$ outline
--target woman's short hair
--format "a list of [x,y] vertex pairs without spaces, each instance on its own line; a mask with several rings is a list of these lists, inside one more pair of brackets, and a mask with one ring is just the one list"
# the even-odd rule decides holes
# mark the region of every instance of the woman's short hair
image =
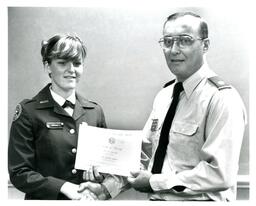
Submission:
[[56,34],[48,40],[46,41],[42,41],[41,46],[41,52],[42,60],[45,65],[46,61],[49,65],[53,59],[63,59],[73,61],[75,61],[81,58],[84,60],[86,56],[86,48],[84,44],[81,39],[77,36],[76,35],[62,34]]

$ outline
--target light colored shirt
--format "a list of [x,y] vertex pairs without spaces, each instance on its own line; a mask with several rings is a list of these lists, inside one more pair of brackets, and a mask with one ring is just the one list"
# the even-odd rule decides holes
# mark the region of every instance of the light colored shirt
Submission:
[[[66,100],[68,100],[72,103],[75,104],[76,100],[75,91],[66,99],[61,96],[52,90],[51,86],[50,89],[50,91],[53,98],[55,102],[56,102],[61,106],[63,106]],[[73,109],[70,107],[65,107],[64,109],[71,117],[73,114]]]
[[[150,184],[155,193],[149,194],[149,199],[178,200],[219,200],[228,201],[235,200],[236,196],[236,180],[238,169],[239,157],[246,121],[246,112],[242,101],[238,93],[233,87],[220,90],[212,83],[207,79],[216,75],[208,67],[205,63],[200,70],[183,82],[184,91],[180,95],[179,101],[169,134],[169,142],[161,174],[153,174],[150,179]],[[147,156],[149,161],[148,170],[151,171],[155,153],[158,143],[163,122],[172,100],[172,93],[174,84],[162,89],[155,98],[152,112],[143,130],[145,135],[143,150],[146,155],[143,162],[147,163]],[[185,191],[178,192],[171,188],[179,185],[185,186]]]
[[[202,200],[231,201],[236,199],[236,188],[240,151],[242,143],[245,126],[247,122],[246,111],[240,96],[233,87],[219,90],[216,85],[209,81],[209,78],[217,75],[207,67],[206,62],[199,70],[186,80],[183,83],[184,90],[180,95],[179,101],[169,134],[169,142],[161,174],[153,174],[150,179],[150,184],[154,192],[149,194],[149,199],[174,200]],[[141,168],[151,171],[153,164],[154,156],[158,143],[163,122],[172,100],[172,94],[175,83],[161,90],[157,95],[154,101],[153,109],[143,130],[144,136],[142,148]],[[124,178],[116,176],[104,179],[105,185],[113,198],[120,192],[124,190],[126,182]],[[184,186],[185,188],[181,193],[172,188],[176,186]]]

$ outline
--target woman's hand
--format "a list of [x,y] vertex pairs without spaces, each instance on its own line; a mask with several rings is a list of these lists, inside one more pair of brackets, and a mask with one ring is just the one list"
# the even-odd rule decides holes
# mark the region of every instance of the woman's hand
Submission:
[[91,194],[95,195],[93,197],[95,201],[95,199],[102,200],[106,200],[111,198],[111,196],[107,189],[103,184],[90,182],[85,182],[80,184],[78,192],[82,194],[87,194],[88,190]]
[[88,190],[84,191],[84,193],[79,193],[78,191],[79,189],[79,185],[74,184],[69,182],[65,182],[61,188],[60,190],[61,192],[62,193],[70,199],[73,200],[78,200],[82,199],[91,200],[96,200],[97,198],[97,196],[93,194],[93,193]]
[[102,183],[104,179],[104,177],[100,172],[99,174],[97,167],[95,166],[93,166],[89,168],[89,170],[84,171],[83,175],[83,179],[86,181],[94,182],[98,183]]

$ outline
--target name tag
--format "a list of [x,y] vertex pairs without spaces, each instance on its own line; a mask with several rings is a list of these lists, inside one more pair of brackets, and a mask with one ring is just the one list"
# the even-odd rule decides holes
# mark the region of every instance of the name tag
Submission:
[[151,132],[155,132],[158,126],[158,121],[160,120],[156,119],[152,119]]
[[46,122],[46,127],[50,129],[62,129],[64,127],[64,123],[62,122]]

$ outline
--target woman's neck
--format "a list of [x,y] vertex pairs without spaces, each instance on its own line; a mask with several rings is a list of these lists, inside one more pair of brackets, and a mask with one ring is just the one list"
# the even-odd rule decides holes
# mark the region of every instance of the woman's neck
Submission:
[[60,88],[54,84],[52,84],[51,87],[52,90],[56,93],[61,96],[65,99],[67,99],[70,95],[71,97],[71,95],[74,91],[76,89],[70,89],[64,90]]

